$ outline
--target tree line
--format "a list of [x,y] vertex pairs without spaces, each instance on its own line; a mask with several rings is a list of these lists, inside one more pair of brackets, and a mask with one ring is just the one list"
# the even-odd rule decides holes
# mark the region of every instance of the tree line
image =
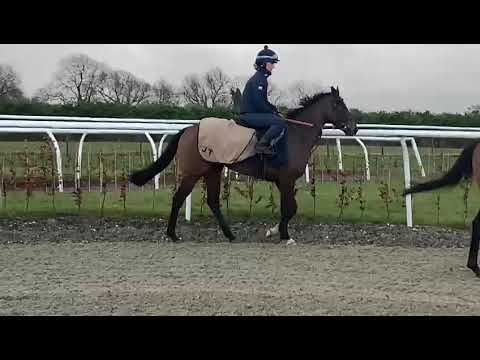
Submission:
[[[63,58],[49,83],[37,90],[31,98],[27,98],[22,90],[20,78],[11,65],[0,64],[0,114],[37,115],[91,116],[193,119],[211,116],[234,118],[239,106],[233,101],[248,80],[247,76],[230,77],[218,66],[202,74],[190,74],[185,76],[180,86],[176,86],[163,79],[151,83],[127,71],[114,69],[83,54],[77,54]],[[350,110],[360,123],[456,126],[480,126],[480,105],[473,105],[463,114],[433,114],[427,111],[422,113],[409,111],[393,112],[363,112],[357,109]],[[304,81],[297,81],[283,90],[273,82],[269,87],[269,100],[283,111],[296,106],[301,98],[312,95],[321,90],[320,84]]]
[[[76,54],[64,58],[59,61],[57,69],[49,83],[37,90],[31,99],[26,99],[20,86],[20,78],[10,65],[0,65],[0,99],[1,103],[22,102],[28,102],[79,106],[86,104],[96,104],[100,103],[129,105],[154,104],[173,105],[178,106],[195,105],[205,108],[228,107],[232,105],[232,94],[238,89],[243,89],[248,77],[244,76],[231,77],[217,66],[202,74],[189,74],[185,76],[180,86],[175,86],[162,78],[152,83],[138,77],[128,71],[113,69],[108,65],[95,60],[84,54]],[[287,90],[282,90],[273,82],[269,88],[269,97],[276,106],[288,106],[290,102],[294,102],[307,94],[312,94],[320,90],[320,85],[303,81],[298,81],[290,85]]]

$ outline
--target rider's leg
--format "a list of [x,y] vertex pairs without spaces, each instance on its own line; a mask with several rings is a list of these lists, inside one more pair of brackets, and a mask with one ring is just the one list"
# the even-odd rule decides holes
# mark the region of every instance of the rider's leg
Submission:
[[268,129],[263,136],[259,141],[256,147],[257,152],[270,154],[273,152],[270,148],[272,140],[276,139],[283,134],[281,133],[286,131],[287,126],[285,120],[278,116],[274,114],[264,113],[254,113],[250,114],[242,114],[240,117],[240,122],[246,126],[257,129]]
[[285,120],[277,116],[272,114],[267,114],[267,120],[269,123],[269,127],[257,144],[256,147],[256,151],[260,153],[269,154],[273,154],[273,151],[271,147],[273,141],[277,142],[282,133],[286,131],[287,126]]

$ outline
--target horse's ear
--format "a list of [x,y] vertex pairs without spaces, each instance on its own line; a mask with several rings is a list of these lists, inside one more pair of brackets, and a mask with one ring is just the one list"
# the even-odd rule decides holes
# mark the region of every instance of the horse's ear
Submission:
[[332,86],[331,87],[331,92],[334,96],[335,95],[337,90]]
[[337,85],[337,90],[336,88],[337,91],[338,96],[339,94],[339,87]]

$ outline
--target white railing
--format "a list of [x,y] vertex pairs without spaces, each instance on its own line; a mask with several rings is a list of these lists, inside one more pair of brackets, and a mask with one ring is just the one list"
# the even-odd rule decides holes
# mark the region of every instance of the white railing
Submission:
[[[167,136],[174,134],[182,129],[199,123],[199,120],[183,120],[111,118],[70,117],[52,116],[0,115],[0,133],[14,133],[47,134],[53,143],[57,165],[59,183],[58,186],[60,193],[63,189],[62,157],[55,134],[74,134],[81,135],[77,157],[77,168],[75,180],[79,182],[81,177],[80,171],[81,167],[83,143],[89,134],[114,135],[142,135],[146,137],[151,146],[154,161],[161,155],[163,144]],[[341,131],[333,129],[328,126],[324,129],[322,138],[335,139],[339,155],[339,169],[342,171],[341,140],[355,140],[362,148],[365,158],[366,180],[370,179],[368,152],[364,142],[371,141],[399,142],[402,148],[405,183],[406,188],[410,186],[410,165],[408,151],[408,142],[410,143],[420,168],[422,176],[426,176],[414,137],[430,138],[480,139],[480,128],[465,128],[430,126],[391,125],[373,124],[360,124],[358,134],[354,137],[346,137]],[[410,194],[406,196],[406,209],[407,225],[412,227],[412,199]],[[187,220],[191,220],[191,193],[187,198],[185,215]],[[151,135],[163,135],[157,148]],[[155,188],[159,189],[159,177],[158,174],[155,178]],[[309,169],[307,164],[306,173],[306,180],[309,181]]]

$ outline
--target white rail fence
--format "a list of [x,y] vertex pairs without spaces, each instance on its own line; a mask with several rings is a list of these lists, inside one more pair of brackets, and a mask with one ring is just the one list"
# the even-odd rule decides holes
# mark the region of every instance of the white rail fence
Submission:
[[[58,190],[63,193],[63,181],[62,158],[56,135],[76,134],[81,136],[78,147],[77,156],[77,170],[75,178],[76,182],[80,182],[83,145],[88,135],[144,135],[152,148],[153,160],[154,162],[162,152],[163,145],[167,136],[172,135],[185,128],[199,123],[199,120],[179,120],[149,119],[72,117],[50,116],[0,115],[0,133],[47,134],[52,142],[54,147],[58,176]],[[338,169],[343,172],[343,161],[341,145],[341,141],[353,139],[361,146],[365,159],[365,178],[370,181],[370,168],[367,148],[364,143],[369,141],[398,142],[402,149],[404,180],[406,188],[410,186],[411,176],[408,143],[410,143],[421,172],[421,176],[425,177],[425,172],[415,138],[460,139],[480,139],[480,128],[467,128],[427,126],[360,124],[359,131],[355,137],[347,137],[340,131],[326,126],[322,138],[329,139],[335,139],[338,153]],[[407,226],[413,226],[412,205],[412,195],[406,195],[406,212]],[[191,221],[191,194],[187,197],[185,216],[187,220]],[[163,135],[157,147],[151,135]],[[155,176],[154,187],[159,190],[159,176]],[[307,183],[310,179],[308,164],[305,173]]]

